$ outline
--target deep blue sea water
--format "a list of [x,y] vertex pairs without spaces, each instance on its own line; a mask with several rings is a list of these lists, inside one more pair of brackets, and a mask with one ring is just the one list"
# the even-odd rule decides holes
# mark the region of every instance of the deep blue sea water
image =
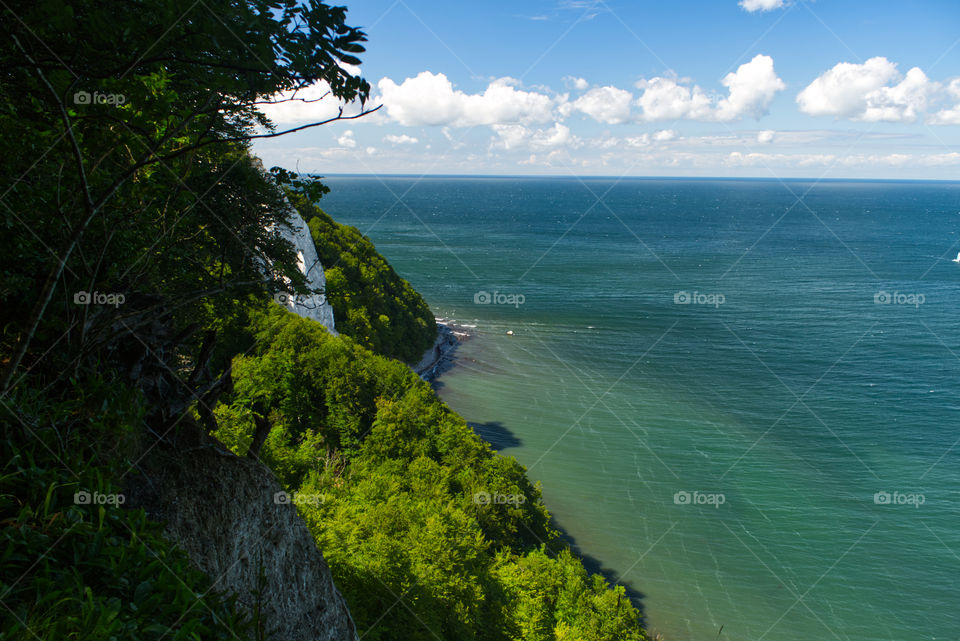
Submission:
[[950,261],[960,250],[960,183],[749,181],[626,179],[331,177],[321,206],[338,221],[357,226],[428,301],[437,315],[473,326],[474,337],[458,350],[458,365],[439,379],[443,399],[541,481],[547,506],[578,547],[643,596],[648,628],[671,641],[766,640],[906,641],[960,639],[960,265]]

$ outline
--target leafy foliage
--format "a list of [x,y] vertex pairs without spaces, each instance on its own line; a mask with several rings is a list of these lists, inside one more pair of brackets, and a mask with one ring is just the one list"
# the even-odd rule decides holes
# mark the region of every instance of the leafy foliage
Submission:
[[110,479],[123,474],[124,451],[135,446],[139,408],[138,399],[113,381],[88,380],[78,385],[74,400],[57,402],[41,394],[22,392],[7,400],[25,423],[5,423],[0,441],[0,524],[0,594],[8,609],[0,621],[0,638],[13,640],[64,639],[99,641],[106,639],[179,640],[252,638],[249,623],[237,607],[234,599],[214,592],[208,578],[193,568],[186,555],[160,536],[160,526],[147,521],[143,511],[124,509],[115,504],[76,504],[75,494],[122,496],[120,487]]
[[[281,134],[257,108],[266,98],[326,81],[334,99],[367,101],[369,85],[340,66],[357,64],[366,36],[346,23],[345,9],[314,0],[267,0],[104,3],[87,0],[11,0],[0,6],[0,124],[2,193],[0,255],[0,418],[0,588],[2,639],[245,639],[252,628],[229,595],[219,595],[139,511],[72,501],[75,491],[116,494],[134,459],[193,413],[207,425],[218,423],[217,436],[239,454],[259,454],[290,491],[324,496],[324,501],[299,504],[364,632],[372,639],[642,639],[636,611],[597,577],[589,577],[552,531],[538,491],[515,460],[496,455],[403,364],[389,357],[412,361],[430,345],[436,330],[429,308],[356,229],[338,225],[313,204],[327,188],[279,169],[269,173],[249,153],[250,139]],[[292,249],[275,230],[288,219],[287,195],[309,224],[327,275],[340,338],[270,304],[270,293],[282,288],[307,293]],[[478,502],[481,493],[511,496],[508,502]],[[113,296],[114,305],[90,300],[96,294]]]
[[[223,308],[239,295],[304,286],[293,253],[276,229],[287,217],[281,191],[246,150],[250,138],[280,134],[257,108],[277,91],[295,101],[296,91],[323,79],[331,86],[332,99],[366,101],[369,83],[343,69],[339,63],[355,64],[366,35],[345,24],[345,9],[314,0],[245,0],[240,2],[176,0],[106,4],[92,0],[12,0],[0,9],[0,135],[8,153],[0,154],[0,175],[5,177],[0,227],[18,232],[0,251],[0,327],[0,348],[12,355],[4,365],[1,389],[7,390],[21,364],[42,366],[48,374],[68,371],[73,364],[59,356],[96,352],[119,333],[139,331],[131,317],[138,311],[155,314],[157,297],[176,305],[178,329],[211,320],[203,315],[204,302]],[[80,292],[122,294],[127,300],[123,308],[74,304]],[[62,340],[68,349],[46,351],[54,341]],[[267,284],[262,277],[265,263],[274,266]],[[48,355],[38,364],[27,352]],[[149,299],[129,296],[136,291],[150,293]],[[188,347],[200,350],[199,338]]]
[[406,280],[402,279],[376,250],[372,242],[355,228],[337,223],[308,199],[297,194],[293,198],[293,203],[309,226],[321,262],[324,266],[327,283],[327,298],[333,308],[337,330],[377,353],[415,364],[432,344],[437,332],[435,319],[427,304]]
[[[316,324],[275,308],[256,321],[258,339],[256,353],[235,359],[235,395],[217,410],[221,430],[216,435],[243,455],[255,428],[249,415],[256,403],[275,423],[260,457],[274,468],[290,493],[314,499],[298,502],[301,514],[315,535],[364,639],[584,639],[644,639],[637,613],[619,586],[613,591],[600,576],[590,576],[553,531],[538,488],[532,485],[516,460],[496,454],[407,367],[369,352],[347,337],[333,337]],[[479,496],[506,497],[501,501],[478,501]]]

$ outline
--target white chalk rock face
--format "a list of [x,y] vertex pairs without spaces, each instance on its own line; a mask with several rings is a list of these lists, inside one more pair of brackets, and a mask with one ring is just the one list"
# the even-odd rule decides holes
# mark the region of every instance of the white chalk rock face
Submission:
[[[290,226],[280,226],[279,230],[284,239],[292,243],[297,253],[300,271],[307,277],[307,283],[310,288],[325,291],[325,275],[307,224],[297,212],[293,211],[290,216]],[[332,334],[336,335],[333,310],[323,294],[309,295],[291,295],[279,294],[276,298],[277,302],[286,306],[292,311],[302,317],[316,321],[324,326]]]

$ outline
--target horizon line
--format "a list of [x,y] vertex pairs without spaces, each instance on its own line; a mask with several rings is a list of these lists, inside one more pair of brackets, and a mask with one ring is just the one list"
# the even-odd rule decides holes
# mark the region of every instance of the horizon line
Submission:
[[596,179],[619,180],[662,180],[685,181],[751,181],[774,182],[839,182],[912,183],[960,183],[960,179],[934,178],[893,178],[819,177],[778,177],[748,176],[744,177],[722,176],[659,176],[645,175],[627,176],[603,175],[522,174],[440,174],[377,172],[361,173],[354,172],[329,173],[304,172],[300,174],[315,177],[395,178],[479,178],[502,179],[506,178],[549,179],[568,179],[575,180]]

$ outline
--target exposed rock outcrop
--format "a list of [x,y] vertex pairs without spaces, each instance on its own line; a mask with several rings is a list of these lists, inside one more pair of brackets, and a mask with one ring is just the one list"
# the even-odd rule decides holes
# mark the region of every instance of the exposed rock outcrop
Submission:
[[[297,252],[300,271],[306,276],[310,288],[324,292],[326,285],[324,269],[319,259],[307,224],[295,209],[291,207],[290,226],[280,226],[279,230],[284,239],[293,244]],[[285,305],[292,311],[303,317],[316,321],[325,326],[332,334],[336,335],[333,310],[323,293],[304,296],[291,296],[283,297],[278,301]]]
[[143,473],[132,478],[128,492],[128,506],[145,508],[150,518],[165,523],[165,536],[179,545],[214,583],[214,590],[233,592],[254,620],[258,618],[267,638],[277,641],[357,641],[355,626],[343,598],[334,585],[328,566],[293,504],[284,501],[280,486],[272,472],[257,461],[236,456],[212,441],[196,446],[157,444],[139,466]]

